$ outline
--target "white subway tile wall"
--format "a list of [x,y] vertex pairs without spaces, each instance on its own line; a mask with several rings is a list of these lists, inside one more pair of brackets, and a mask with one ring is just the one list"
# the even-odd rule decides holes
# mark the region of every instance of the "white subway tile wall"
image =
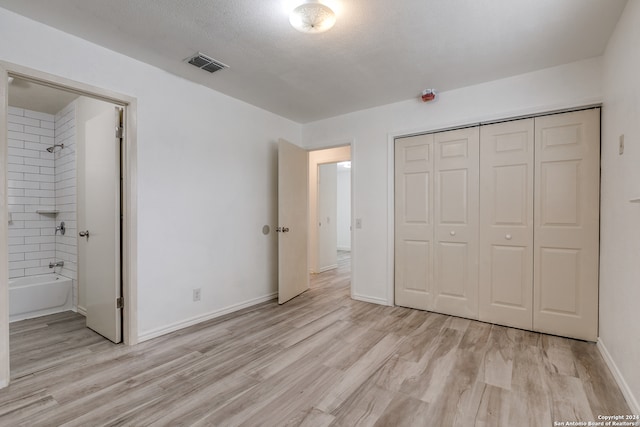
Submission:
[[76,102],[74,101],[55,115],[55,144],[64,144],[64,149],[55,152],[55,198],[56,208],[59,212],[57,216],[58,221],[65,221],[66,231],[64,236],[57,234],[55,242],[56,259],[64,261],[64,266],[60,272],[63,276],[73,279],[73,294],[74,308],[78,303],[77,280],[77,223],[76,180]]
[[[13,278],[50,273],[49,263],[61,260],[65,263],[64,267],[55,271],[74,280],[74,306],[77,305],[77,234],[75,134],[75,113],[76,103],[72,102],[57,114],[53,115],[9,106],[8,117],[8,208],[10,214],[9,229],[9,276]],[[45,149],[64,142],[64,149],[49,154]],[[55,228],[65,221],[66,235],[56,234]],[[37,213],[46,210],[60,213]]]
[[8,209],[10,213],[9,230],[9,274],[11,278],[50,273],[49,262],[55,262],[55,235],[56,219],[54,215],[37,213],[38,210],[55,210],[55,166],[54,155],[45,150],[53,144],[55,136],[55,116],[17,108],[9,107],[8,116]]

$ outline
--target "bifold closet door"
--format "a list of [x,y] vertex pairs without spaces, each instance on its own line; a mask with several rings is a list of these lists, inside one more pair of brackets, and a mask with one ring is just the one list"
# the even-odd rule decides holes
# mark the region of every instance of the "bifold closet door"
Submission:
[[535,156],[535,201],[534,298],[534,330],[593,341],[597,340],[598,320],[599,213],[600,109],[582,111],[535,118],[536,147]]
[[480,167],[481,196],[480,209],[480,269],[479,292],[479,319],[485,321],[525,329],[532,329],[533,315],[533,262],[534,138],[534,118],[481,126]]
[[431,310],[433,305],[433,151],[434,136],[430,134],[396,139],[395,144],[395,305],[427,310]]
[[434,133],[434,258],[433,275],[434,304],[433,311],[475,319],[478,319],[478,260],[479,184],[479,127]]

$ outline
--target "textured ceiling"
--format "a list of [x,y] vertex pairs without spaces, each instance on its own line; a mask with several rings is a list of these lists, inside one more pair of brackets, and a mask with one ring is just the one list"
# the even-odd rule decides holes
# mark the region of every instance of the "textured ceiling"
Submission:
[[[418,97],[422,89],[430,87],[443,91],[601,55],[627,0],[323,0],[327,3],[338,3],[338,19],[335,27],[325,33],[312,35],[297,32],[288,23],[287,8],[292,8],[291,0],[1,0],[0,6],[148,63],[298,122],[303,123],[361,109]],[[228,65],[230,69],[210,74],[186,64],[182,61],[199,50]]]

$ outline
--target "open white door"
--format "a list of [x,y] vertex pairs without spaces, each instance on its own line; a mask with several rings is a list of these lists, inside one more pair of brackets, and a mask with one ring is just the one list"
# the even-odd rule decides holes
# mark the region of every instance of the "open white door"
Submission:
[[308,155],[307,151],[281,139],[278,145],[278,259],[279,272],[278,301],[281,304],[293,298],[309,288],[309,275],[307,254],[308,184]]
[[79,208],[84,210],[84,214],[79,216],[79,234],[78,241],[81,276],[85,292],[86,316],[87,327],[116,343],[120,343],[122,336],[122,309],[118,307],[118,300],[121,296],[121,277],[120,190],[120,152],[121,140],[115,135],[120,123],[120,108],[114,109],[109,109],[86,122],[85,133],[84,179],[85,187],[84,194],[79,194]]

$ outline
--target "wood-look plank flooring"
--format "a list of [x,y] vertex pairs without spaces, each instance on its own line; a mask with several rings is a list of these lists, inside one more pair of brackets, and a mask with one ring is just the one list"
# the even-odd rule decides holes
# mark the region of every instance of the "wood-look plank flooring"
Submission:
[[384,307],[349,299],[349,257],[341,255],[338,269],[315,276],[310,290],[281,307],[272,301],[133,346],[113,345],[84,327],[84,318],[71,312],[11,324],[12,383],[0,392],[0,426],[426,426],[552,426],[554,421],[595,421],[598,415],[626,414],[630,410],[594,344],[399,307]]

